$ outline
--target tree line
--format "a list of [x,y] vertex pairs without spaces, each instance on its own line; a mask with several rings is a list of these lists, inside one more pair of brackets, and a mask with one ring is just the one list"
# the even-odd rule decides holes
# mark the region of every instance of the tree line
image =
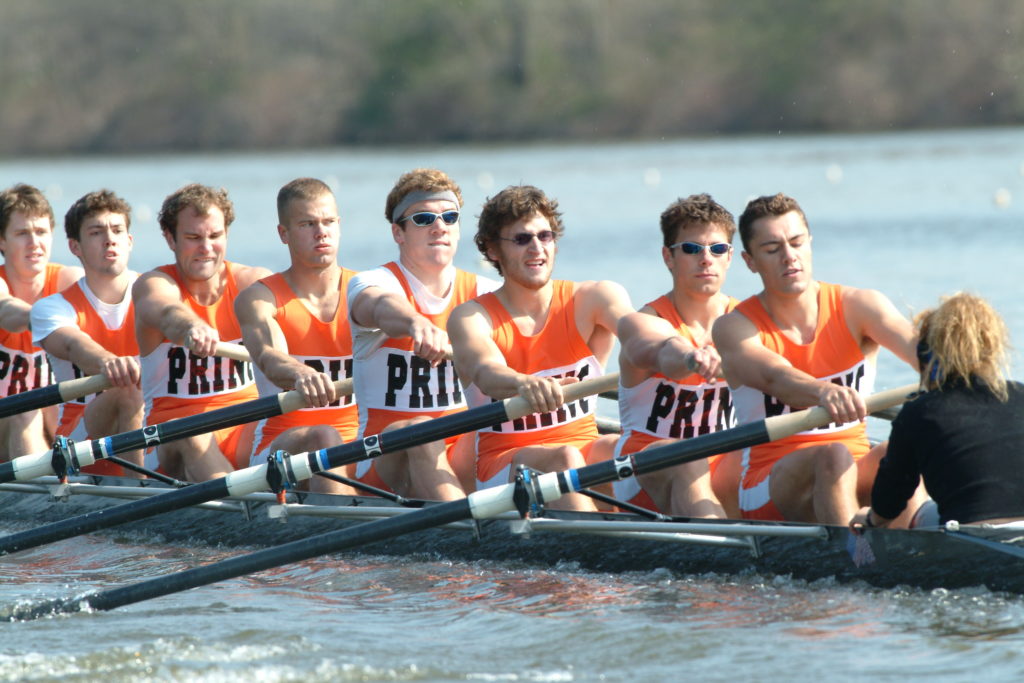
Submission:
[[167,0],[157,3],[130,0],[4,0],[0,22],[0,155],[24,155],[543,140],[623,139],[804,131],[847,131],[1018,124],[1024,121],[1023,4],[1012,0],[858,0],[503,0]]

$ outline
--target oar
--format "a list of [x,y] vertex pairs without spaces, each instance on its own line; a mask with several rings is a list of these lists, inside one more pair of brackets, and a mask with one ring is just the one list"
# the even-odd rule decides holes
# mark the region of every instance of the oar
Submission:
[[[7,554],[205,502],[232,496],[241,496],[274,488],[270,481],[280,472],[287,472],[291,481],[298,482],[340,466],[487,427],[527,416],[533,412],[525,399],[514,397],[486,405],[330,448],[290,456],[273,473],[267,463],[233,472],[224,477],[174,490],[158,495],[84,514],[30,530],[0,538],[0,555]],[[617,373],[564,386],[562,395],[567,403],[585,398],[615,385],[619,378]]]
[[[0,419],[25,412],[73,400],[108,389],[111,385],[103,374],[96,375],[68,380],[0,399]],[[247,349],[237,344],[222,342],[217,345],[215,355],[235,360],[248,362],[250,358]]]
[[[531,476],[525,471],[517,482],[473,493],[464,499],[433,505],[422,509],[289,543],[188,570],[109,590],[53,600],[36,605],[15,607],[6,618],[11,621],[85,610],[106,610],[378,541],[467,519],[484,519],[517,509],[524,514],[531,507],[553,501],[584,488],[708,457],[712,455],[769,442],[829,423],[831,419],[826,411],[816,407],[685,440],[577,469]],[[909,394],[918,388],[916,384],[875,394],[866,400],[871,411],[906,401]]]

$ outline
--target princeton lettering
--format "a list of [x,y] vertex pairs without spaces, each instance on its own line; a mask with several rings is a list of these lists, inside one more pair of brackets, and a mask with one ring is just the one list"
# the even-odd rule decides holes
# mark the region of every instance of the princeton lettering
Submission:
[[[645,428],[648,432],[676,439],[682,438],[686,439],[723,429],[730,425],[732,420],[732,409],[730,392],[727,386],[710,386],[698,391],[666,382],[661,382],[655,389],[655,394],[650,413],[645,423]],[[664,430],[665,420],[668,420],[668,431]]]
[[251,363],[215,357],[202,357],[196,356],[182,347],[170,346],[167,351],[168,367],[167,385],[166,390],[168,395],[195,397],[235,390],[254,380]]
[[[462,393],[457,374],[451,361],[445,360],[433,368],[427,360],[415,356],[389,352],[386,362],[387,367],[384,400],[384,407],[415,410],[445,408],[462,403]],[[351,360],[347,364],[347,374],[351,377]]]

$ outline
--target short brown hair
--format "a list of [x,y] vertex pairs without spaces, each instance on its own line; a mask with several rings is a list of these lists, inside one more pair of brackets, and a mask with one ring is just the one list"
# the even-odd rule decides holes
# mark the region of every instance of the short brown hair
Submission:
[[744,250],[749,253],[749,243],[752,236],[752,225],[758,219],[771,216],[781,216],[791,212],[796,212],[802,220],[810,233],[810,228],[805,215],[800,206],[795,199],[781,193],[777,193],[774,195],[762,196],[750,201],[739,219],[739,231]]
[[284,224],[288,207],[292,201],[310,201],[325,195],[333,196],[333,192],[324,182],[314,178],[304,177],[293,180],[282,187],[277,196],[277,208],[279,223]]
[[557,201],[546,196],[544,192],[536,187],[528,185],[520,185],[506,187],[496,195],[486,200],[479,218],[478,228],[474,241],[484,258],[501,274],[500,265],[488,255],[488,248],[497,241],[503,228],[518,221],[539,213],[547,219],[557,239],[563,235],[564,229]]
[[89,217],[98,213],[107,212],[124,215],[126,228],[130,229],[131,217],[131,207],[128,202],[108,190],[104,189],[86,194],[75,202],[65,214],[64,225],[67,238],[79,241],[82,223]]
[[198,215],[207,216],[212,206],[220,209],[224,216],[225,228],[231,225],[234,219],[233,205],[225,189],[206,186],[194,182],[182,188],[170,195],[165,199],[158,215],[158,220],[162,230],[175,239],[179,213],[186,208],[192,208]]
[[15,212],[20,212],[30,218],[45,217],[49,219],[52,228],[54,224],[54,215],[50,204],[41,191],[32,186],[21,183],[0,192],[0,237],[5,237],[11,218]]
[[387,197],[385,209],[385,217],[390,225],[393,221],[393,211],[409,193],[416,192],[451,191],[457,197],[460,210],[463,204],[463,199],[461,190],[455,181],[442,171],[436,169],[418,168],[403,174],[394,185]]
[[731,213],[706,193],[701,193],[678,199],[667,207],[662,213],[660,219],[660,225],[663,236],[663,243],[666,248],[674,244],[681,229],[693,226],[714,225],[725,231],[728,243],[732,242],[736,229],[735,221]]

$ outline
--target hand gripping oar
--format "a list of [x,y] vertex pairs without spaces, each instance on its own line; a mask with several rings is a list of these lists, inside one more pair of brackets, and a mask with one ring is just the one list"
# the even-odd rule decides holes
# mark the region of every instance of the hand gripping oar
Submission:
[[[0,555],[7,554],[213,500],[279,488],[283,478],[290,484],[310,478],[317,473],[384,454],[480,429],[530,415],[533,411],[525,399],[514,397],[487,405],[326,449],[294,455],[275,464],[274,469],[268,463],[233,472],[226,476],[154,496],[91,512],[0,538]],[[618,373],[563,386],[563,397],[566,403],[584,399],[618,383]],[[570,405],[560,410],[577,410],[576,406]]]
[[[111,385],[103,374],[96,375],[68,380],[0,399],[0,419],[33,410],[73,400],[108,389]],[[217,345],[216,356],[248,362],[250,358],[247,349],[237,344],[222,342]]]
[[[400,515],[334,531],[188,570],[109,590],[13,608],[5,618],[10,621],[32,619],[53,614],[92,610],[109,610],[130,604],[374,542],[471,518],[482,519],[518,509],[524,516],[530,509],[587,487],[772,441],[830,423],[831,419],[824,409],[816,407],[685,440],[577,469],[533,476],[523,471],[516,482],[473,493],[464,499],[429,506]],[[918,388],[916,384],[875,394],[866,400],[870,411],[906,401],[909,394]]]

